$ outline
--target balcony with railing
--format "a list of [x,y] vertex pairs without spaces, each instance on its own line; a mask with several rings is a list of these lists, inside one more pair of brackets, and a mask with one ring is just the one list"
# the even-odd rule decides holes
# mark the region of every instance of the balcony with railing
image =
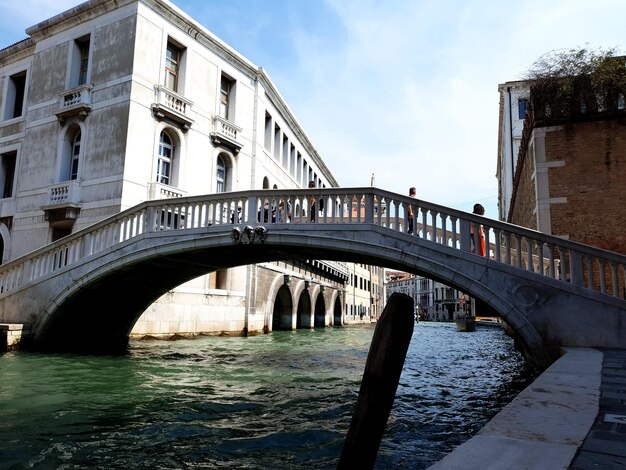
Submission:
[[66,90],[59,94],[59,108],[55,113],[60,122],[64,123],[66,119],[76,117],[83,119],[92,111],[91,94],[91,85],[81,85],[81,86],[67,90]]
[[243,145],[239,139],[242,129],[231,122],[217,115],[213,115],[213,129],[211,133],[211,139],[214,145],[218,145],[225,146],[230,149],[236,154],[239,152]]
[[162,120],[168,120],[179,125],[185,133],[190,128],[194,121],[190,116],[192,105],[191,101],[163,86],[155,85],[155,101],[152,105],[152,111],[155,117]]
[[80,187],[78,181],[67,181],[52,185],[48,189],[46,204],[41,207],[45,213],[46,220],[54,222],[65,220],[75,220],[79,215],[81,206],[80,201]]

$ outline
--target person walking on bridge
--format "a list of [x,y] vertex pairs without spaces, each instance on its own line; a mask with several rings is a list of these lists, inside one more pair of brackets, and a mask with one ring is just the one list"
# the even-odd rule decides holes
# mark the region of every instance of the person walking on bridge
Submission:
[[[413,234],[414,230],[414,211],[413,206],[409,204],[407,208],[407,233],[409,234]],[[413,198],[415,198],[416,194],[416,188],[414,187],[410,187],[409,192],[409,196]]]
[[[319,203],[316,206],[316,199],[313,195],[310,198],[310,219],[313,223],[316,219],[316,212],[323,211],[324,208],[323,199],[320,199]],[[315,188],[316,184],[315,181],[310,181],[308,184],[308,188]]]

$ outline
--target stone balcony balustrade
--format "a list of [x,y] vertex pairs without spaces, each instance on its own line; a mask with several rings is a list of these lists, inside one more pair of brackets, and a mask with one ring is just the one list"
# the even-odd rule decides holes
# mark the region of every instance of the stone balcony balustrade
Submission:
[[190,128],[194,121],[190,116],[193,103],[189,100],[169,89],[163,86],[155,85],[155,101],[152,105],[152,111],[155,117],[162,120],[167,120],[176,124],[185,132]]
[[92,111],[91,94],[91,85],[82,85],[71,89],[66,90],[59,94],[59,107],[55,114],[62,124],[69,118],[76,117],[83,119]]
[[48,194],[46,204],[41,207],[45,213],[46,220],[52,222],[57,222],[67,220],[75,220],[79,215],[81,206],[80,201],[80,184],[76,181],[72,180],[55,184],[48,188]]
[[214,145],[222,145],[227,147],[237,154],[243,146],[242,142],[238,140],[238,136],[242,129],[231,122],[217,115],[213,115],[213,129],[210,135]]

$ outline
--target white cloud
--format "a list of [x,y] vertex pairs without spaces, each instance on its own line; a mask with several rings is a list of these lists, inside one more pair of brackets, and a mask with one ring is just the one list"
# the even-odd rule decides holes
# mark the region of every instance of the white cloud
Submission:
[[297,64],[287,77],[281,77],[281,87],[286,84],[285,97],[342,185],[368,185],[372,171],[379,187],[404,193],[410,185],[418,186],[418,197],[467,209],[473,200],[488,200],[487,215],[496,217],[497,182],[495,178],[497,146],[499,83],[519,79],[525,70],[542,54],[556,48],[575,48],[590,43],[600,47],[623,47],[620,25],[626,9],[622,1],[600,0],[591,10],[588,2],[562,1],[556,2],[522,1],[515,7],[497,2],[394,2],[392,9],[387,2],[355,2],[328,0],[344,26],[346,37],[336,43],[329,38],[310,37],[315,31],[295,31],[293,35],[297,53]]

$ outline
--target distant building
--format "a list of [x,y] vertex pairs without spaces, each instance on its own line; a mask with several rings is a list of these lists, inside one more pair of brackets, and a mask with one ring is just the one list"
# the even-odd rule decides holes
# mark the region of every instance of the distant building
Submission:
[[345,307],[347,323],[362,321],[376,321],[380,316],[385,305],[384,286],[384,268],[356,263],[351,263],[349,266],[350,274],[345,288],[346,308]]
[[404,272],[387,270],[386,275],[386,290],[387,300],[394,293],[399,293],[407,295],[413,299],[415,308],[415,314],[419,315],[421,319],[433,321],[453,321],[460,315],[465,315],[467,306],[464,304],[463,293],[453,288],[427,278]]
[[[147,200],[254,189],[305,188],[311,180],[318,187],[334,187],[338,184],[264,69],[255,65],[166,0],[91,0],[27,29],[28,38],[0,51],[0,254],[3,263]],[[346,262],[308,261],[266,263],[217,271],[191,281],[160,297],[138,321],[132,335],[165,335],[207,332],[244,333],[340,324],[353,321],[370,321],[347,313],[346,283],[352,274]],[[372,304],[369,297],[364,304],[371,314]]]

